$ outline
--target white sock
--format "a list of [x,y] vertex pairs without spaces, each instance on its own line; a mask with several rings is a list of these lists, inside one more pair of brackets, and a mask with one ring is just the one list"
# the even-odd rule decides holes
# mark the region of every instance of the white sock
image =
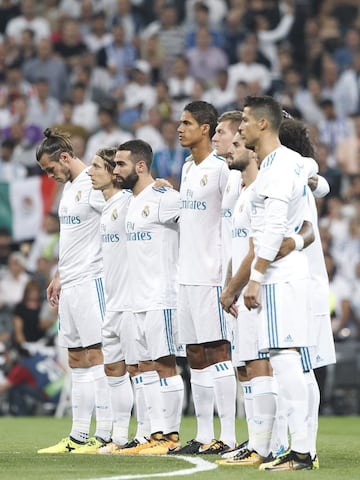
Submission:
[[310,448],[310,452],[312,459],[316,454],[316,445],[318,426],[318,420],[320,400],[320,392],[318,384],[315,376],[313,370],[304,373],[305,379],[308,389],[308,435],[311,441]]
[[291,449],[299,453],[309,453],[310,449],[310,442],[307,435],[308,394],[308,390],[306,385],[302,367],[300,354],[292,350],[279,350],[281,351],[271,352],[270,359],[271,363],[279,388],[279,396],[283,397],[285,407],[288,413],[288,423],[290,435]]
[[243,390],[243,398],[245,415],[247,424],[248,432],[248,436],[249,444],[251,444],[252,437],[253,431],[253,401],[251,388],[250,381],[244,381],[240,383]]
[[163,397],[164,413],[164,419],[165,423],[164,430],[164,434],[173,433],[179,433],[182,414],[182,410],[184,393],[184,386],[182,378],[179,374],[174,376],[160,379],[160,391]]
[[84,442],[89,436],[91,420],[95,404],[95,398],[94,381],[92,373],[89,368],[71,368],[72,388],[72,428],[70,434],[72,438],[80,442]]
[[214,437],[214,426],[213,422],[214,416],[214,403],[213,380],[210,371],[210,367],[203,369],[190,369],[191,377],[191,384],[192,394],[195,411],[197,422],[197,429],[196,440],[204,444],[210,443]]
[[96,427],[95,436],[100,438],[106,441],[110,441],[112,428],[112,415],[110,397],[110,391],[106,375],[105,376],[104,365],[102,364],[89,367],[93,375],[95,393],[95,405]]
[[273,426],[276,413],[277,401],[277,385],[275,379],[271,376],[260,376],[254,378],[250,381],[253,400],[253,434],[251,446],[257,453],[263,457],[267,457],[270,452]]
[[141,373],[132,377],[132,381],[134,389],[136,415],[137,421],[137,430],[134,438],[143,443],[145,438],[149,438],[151,433],[150,425],[150,421],[147,409],[144,395],[143,384],[143,379]]
[[236,444],[235,419],[236,413],[236,381],[235,372],[231,361],[227,361],[217,363],[211,366],[211,370],[213,379],[215,401],[221,426],[220,439],[227,445],[232,448],[234,448]]
[[110,389],[110,395],[113,423],[112,436],[112,441],[118,445],[125,445],[128,441],[128,435],[129,425],[133,403],[133,392],[129,374],[125,372],[125,375],[118,377],[114,377],[108,376],[107,378]]
[[163,398],[160,392],[160,381],[158,373],[155,370],[153,371],[142,372],[143,385],[143,389],[145,401],[150,421],[150,426],[151,434],[164,431],[164,415]]
[[[276,416],[274,421],[272,438],[271,443],[271,452],[276,456],[279,454],[284,453],[289,447],[288,417],[288,403],[284,399],[282,395],[278,395],[277,408]],[[274,373],[274,378],[277,378]]]

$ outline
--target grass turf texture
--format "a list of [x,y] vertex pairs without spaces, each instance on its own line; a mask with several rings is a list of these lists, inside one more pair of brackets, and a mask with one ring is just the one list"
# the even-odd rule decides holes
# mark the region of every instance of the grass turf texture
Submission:
[[[360,417],[321,417],[318,438],[318,452],[320,463],[320,471],[280,472],[259,472],[256,467],[219,467],[212,471],[196,472],[195,466],[175,456],[151,457],[134,456],[130,457],[91,455],[73,455],[69,454],[41,455],[36,453],[39,448],[50,446],[68,435],[71,422],[69,418],[57,419],[50,417],[28,417],[24,418],[0,417],[0,480],[65,480],[107,478],[147,478],[156,478],[153,474],[169,472],[163,478],[181,479],[192,478],[196,480],[216,480],[224,478],[228,480],[247,480],[268,478],[285,480],[292,479],[300,480],[312,478],[319,480],[338,480],[342,478],[349,480],[358,480],[360,476],[359,436],[360,428]],[[183,442],[194,437],[196,425],[194,417],[185,417],[182,422],[181,437]],[[245,440],[246,431],[244,420],[238,419],[237,423],[238,441]],[[194,468],[194,473],[184,476],[176,475],[176,471]],[[198,456],[208,462],[213,462],[219,457],[214,455]],[[134,433],[134,422],[132,421],[130,433]],[[218,431],[218,419],[216,419],[216,431]]]

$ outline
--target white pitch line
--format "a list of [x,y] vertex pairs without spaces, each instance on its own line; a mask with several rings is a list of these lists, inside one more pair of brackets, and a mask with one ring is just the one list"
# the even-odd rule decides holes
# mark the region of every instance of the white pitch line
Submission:
[[[181,470],[159,473],[148,474],[122,475],[107,477],[99,477],[87,479],[88,480],[129,480],[147,478],[164,477],[179,476],[188,475],[201,472],[208,471],[218,468],[218,466],[214,463],[209,462],[199,457],[188,457],[179,455],[175,457],[167,456],[167,458],[181,459],[195,465],[195,468],[189,468]],[[122,464],[119,464],[120,469]]]

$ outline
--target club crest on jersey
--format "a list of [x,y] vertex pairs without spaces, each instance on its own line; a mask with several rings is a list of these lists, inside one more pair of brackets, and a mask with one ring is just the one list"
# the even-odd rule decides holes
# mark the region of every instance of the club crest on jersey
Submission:
[[208,182],[208,175],[204,175],[200,181],[200,186],[206,186],[206,185]]
[[114,208],[111,215],[111,220],[115,221],[118,217],[118,212],[116,208]]
[[143,216],[141,217],[147,218],[145,217],[149,216],[150,212],[150,208],[149,206],[145,206],[143,210],[141,215]]
[[230,184],[228,184],[226,189],[226,193],[229,193],[231,187]]
[[75,201],[78,202],[81,200],[82,194],[82,192],[83,191],[79,190],[76,195],[75,197]]

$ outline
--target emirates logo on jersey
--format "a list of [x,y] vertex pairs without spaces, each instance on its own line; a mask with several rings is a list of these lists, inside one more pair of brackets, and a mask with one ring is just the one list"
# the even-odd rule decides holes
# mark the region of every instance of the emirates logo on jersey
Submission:
[[116,208],[114,209],[113,210],[111,216],[111,220],[114,221],[118,218],[118,212]]
[[82,194],[81,190],[79,190],[76,195],[75,197],[75,201],[78,202],[81,200]]
[[150,212],[150,208],[149,206],[145,206],[142,212],[142,217],[146,218],[147,217],[149,216]]
[[204,175],[200,181],[200,186],[206,186],[206,185],[208,182],[208,175]]

